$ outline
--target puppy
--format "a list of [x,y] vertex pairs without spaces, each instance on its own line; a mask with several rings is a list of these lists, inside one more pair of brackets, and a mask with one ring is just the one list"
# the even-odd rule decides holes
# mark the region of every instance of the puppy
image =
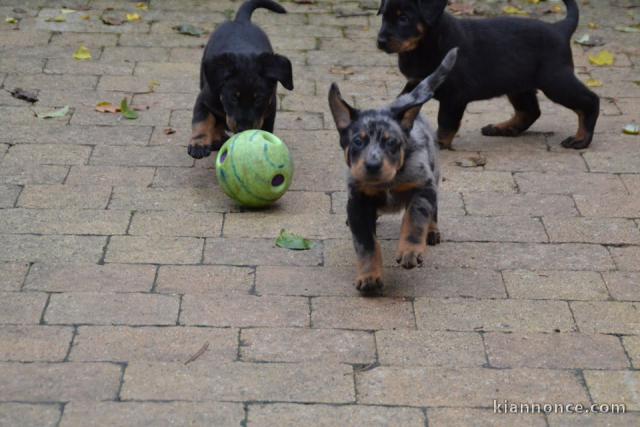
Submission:
[[267,35],[257,26],[250,22],[253,11],[258,8],[265,8],[277,13],[286,13],[285,9],[272,0],[248,0],[239,9],[234,21],[224,23],[212,34],[203,54],[200,76],[200,92],[195,103],[192,122],[192,134],[187,153],[197,159],[209,156],[211,152],[219,149],[228,137],[227,131],[234,133],[250,129],[261,129],[273,133],[276,111],[276,99],[277,81],[289,90],[293,90],[292,65],[286,57],[274,53]]
[[356,288],[363,292],[373,292],[383,287],[383,273],[381,249],[376,239],[376,220],[380,212],[405,210],[396,261],[408,270],[422,264],[427,245],[437,245],[440,241],[440,234],[437,226],[438,214],[438,186],[440,177],[434,133],[419,113],[424,103],[433,97],[434,92],[442,83],[455,64],[457,53],[455,48],[446,57],[438,69],[409,93],[401,96],[386,109],[359,111],[347,104],[341,96],[338,86],[334,83],[330,89],[329,102],[349,169],[348,184],[349,195],[347,209],[348,219],[358,260],[358,273],[355,283]]
[[516,114],[508,121],[483,127],[482,133],[487,136],[516,136],[527,130],[541,115],[536,94],[538,88],[551,100],[573,110],[578,115],[579,123],[577,134],[561,142],[565,148],[582,149],[590,145],[599,114],[599,98],[575,77],[570,42],[579,20],[579,12],[575,0],[563,0],[567,8],[567,19],[551,24],[531,19],[507,17],[480,20],[458,19],[444,12],[448,0],[383,0],[379,12],[384,17],[377,41],[379,49],[389,53],[399,53],[399,69],[409,79],[404,92],[410,91],[418,82],[435,69],[450,48],[459,47],[459,60],[446,82],[434,95],[440,102],[438,118],[438,141],[443,148],[450,148],[468,103],[472,101],[489,99],[507,94]]

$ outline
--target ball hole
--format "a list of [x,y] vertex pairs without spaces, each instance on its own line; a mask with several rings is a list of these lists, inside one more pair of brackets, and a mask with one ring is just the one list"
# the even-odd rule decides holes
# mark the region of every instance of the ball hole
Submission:
[[277,187],[283,184],[285,180],[285,177],[281,174],[277,174],[279,175],[274,176],[272,180],[272,185],[273,187]]
[[228,152],[225,150],[221,155],[220,159],[220,163],[224,163],[225,159],[226,160]]

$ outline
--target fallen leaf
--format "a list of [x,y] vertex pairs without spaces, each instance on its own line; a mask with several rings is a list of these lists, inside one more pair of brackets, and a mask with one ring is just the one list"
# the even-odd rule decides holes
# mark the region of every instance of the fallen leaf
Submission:
[[46,22],[66,22],[66,17],[63,15],[58,15],[58,16],[45,19]]
[[640,33],[640,24],[635,24],[637,25],[625,26],[618,26],[614,27],[615,30],[620,32],[631,33]]
[[524,10],[514,6],[506,6],[502,8],[503,12],[509,15],[528,16],[529,14],[528,12]]
[[91,19],[92,18],[88,15],[85,15],[81,16],[82,21],[83,20],[87,20],[87,21]]
[[205,32],[206,31],[202,29],[191,24],[182,24],[177,26],[171,27],[180,34],[198,37],[202,36]]
[[64,106],[63,108],[45,113],[37,113],[36,116],[41,119],[58,118],[64,117],[68,114],[69,110],[69,106]]
[[95,107],[96,111],[104,113],[116,113],[120,112],[120,108],[119,107],[114,105],[109,102],[100,102]]
[[141,16],[137,13],[127,13],[126,16],[127,21],[131,22],[135,22],[141,20]]
[[485,166],[487,162],[487,158],[480,156],[474,156],[462,160],[460,161],[456,161],[455,164],[463,168],[472,168]]
[[329,70],[331,74],[344,75],[350,75],[354,74],[354,71],[349,67],[339,66],[335,66],[330,68],[330,70]]
[[453,15],[466,15],[471,16],[475,14],[475,9],[473,5],[472,4],[458,3],[453,3],[449,5],[449,9]]
[[283,229],[282,229],[276,241],[276,246],[287,249],[294,250],[308,250],[314,247],[315,245],[312,241],[295,234],[287,232]]
[[103,15],[101,18],[102,22],[106,25],[117,26],[122,25],[125,21],[123,18],[114,14],[106,14],[108,15]]
[[599,28],[599,24],[598,24],[594,22],[589,22],[588,24],[588,28],[593,29],[597,29]]
[[603,87],[603,83],[601,80],[595,79],[590,79],[586,81],[586,85],[591,88]]
[[539,4],[541,0],[528,0],[529,3],[534,4]]
[[163,131],[165,135],[171,135],[176,133],[176,130],[172,128],[168,127],[170,128],[165,128]]
[[20,88],[16,88],[9,92],[14,98],[26,101],[32,103],[38,102],[38,98],[36,94],[32,92],[24,90],[25,89]]
[[591,47],[604,45],[605,43],[603,38],[598,36],[592,36],[588,34],[585,34],[579,38],[574,40],[575,43],[585,46]]
[[120,105],[120,110],[122,114],[123,117],[130,120],[134,120],[138,118],[138,113],[130,108],[129,106],[126,98],[123,98]]
[[187,360],[184,364],[187,365],[198,359],[201,356],[208,350],[209,346],[209,342],[206,342],[198,351]]
[[615,58],[613,54],[606,50],[604,50],[596,55],[590,55],[589,58],[590,63],[597,66],[612,66],[615,62]]
[[73,55],[73,58],[77,60],[90,60],[92,57],[90,50],[85,46],[81,45],[78,49]]
[[142,2],[140,2],[136,4],[135,7],[140,10],[146,11],[150,8],[149,7],[146,3]]
[[74,13],[77,11],[73,9],[63,8],[61,10],[62,15],[63,14],[69,14]]
[[623,133],[629,135],[640,135],[640,125],[633,123],[635,124],[630,124],[626,125],[623,129]]
[[6,17],[5,22],[9,24],[17,24],[18,22],[18,20],[16,18],[12,17]]
[[160,86],[160,82],[156,80],[151,80],[148,85],[149,90],[150,92],[154,92],[157,87]]

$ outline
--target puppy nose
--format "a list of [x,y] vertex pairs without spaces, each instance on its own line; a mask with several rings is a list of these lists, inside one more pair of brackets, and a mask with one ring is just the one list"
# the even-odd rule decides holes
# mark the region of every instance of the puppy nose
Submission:
[[379,49],[385,48],[388,42],[388,40],[386,37],[382,36],[378,36],[377,43],[378,48],[381,48]]
[[377,160],[371,159],[370,159],[365,162],[365,167],[368,174],[373,175],[377,174],[381,169],[382,165],[382,162],[376,159]]

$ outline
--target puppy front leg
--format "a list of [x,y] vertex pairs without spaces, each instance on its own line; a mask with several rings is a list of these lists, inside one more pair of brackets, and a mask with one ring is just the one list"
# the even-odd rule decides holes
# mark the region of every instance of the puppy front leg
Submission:
[[460,105],[447,102],[443,100],[441,103],[438,114],[438,126],[437,135],[438,143],[442,149],[446,149],[451,150],[453,140],[459,128],[466,108],[466,104],[462,104]]
[[[417,191],[409,203],[404,214],[396,261],[407,269],[412,269],[423,263],[423,257],[427,249],[427,235],[438,232],[435,216],[437,211],[437,193],[435,187],[429,186]],[[436,239],[434,234],[432,239]]]
[[192,121],[192,135],[188,147],[188,154],[197,159],[210,156],[211,152],[219,149],[226,139],[224,122],[216,119],[203,102],[203,94],[201,91],[195,103]]
[[399,95],[400,96],[404,94],[412,92],[418,85],[420,82],[420,80],[409,79]]
[[357,266],[358,273],[354,284],[359,291],[364,293],[377,291],[383,287],[383,267],[381,249],[375,235],[376,229],[376,209],[372,202],[362,195],[350,195],[347,208],[348,218],[348,223],[352,233],[353,242],[356,253],[358,259]]

